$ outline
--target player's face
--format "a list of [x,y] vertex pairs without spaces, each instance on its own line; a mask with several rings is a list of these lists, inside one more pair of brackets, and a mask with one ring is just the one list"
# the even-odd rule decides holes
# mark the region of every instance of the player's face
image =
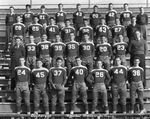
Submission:
[[103,36],[101,39],[101,43],[105,43],[106,41],[106,37]]
[[118,36],[119,42],[122,42],[123,40],[123,36],[121,35]]
[[76,58],[76,61],[77,65],[81,65],[82,60],[80,58]]
[[32,9],[28,6],[26,8],[27,13],[28,12]]
[[14,9],[12,8],[10,8],[10,13],[13,13],[14,11]]
[[74,33],[71,33],[70,35],[70,39],[71,41],[75,39],[75,37]]
[[139,66],[140,62],[140,60],[139,59],[135,59],[134,62],[134,66]]
[[60,5],[58,6],[60,11],[61,10],[63,9],[63,5]]
[[20,58],[19,61],[21,66],[23,66],[25,62],[25,59],[24,58]]
[[89,41],[89,37],[86,33],[84,36],[84,39],[86,42]]
[[139,31],[136,31],[135,34],[137,38],[137,40],[140,40],[141,34]]
[[103,19],[101,19],[101,24],[105,24],[105,20]]
[[45,12],[45,8],[41,8],[41,12]]
[[143,13],[144,13],[144,8],[140,8],[140,12]]
[[98,10],[98,8],[96,7],[94,7],[94,12],[97,12]]
[[66,26],[70,26],[70,21],[66,21]]
[[58,66],[56,67],[61,67],[62,65],[62,60],[57,60],[56,65]]
[[38,18],[36,17],[34,17],[34,22],[37,23],[38,23]]
[[44,34],[42,37],[42,41],[46,41],[47,40],[47,36]]
[[97,63],[97,68],[101,68],[102,66],[102,62],[101,61],[97,61],[96,65]]
[[132,18],[131,22],[132,20],[132,23],[136,23],[136,18]]
[[56,42],[59,42],[61,39],[59,35],[56,35]]
[[121,64],[121,62],[120,58],[116,58],[115,61],[115,63],[117,66]]
[[18,38],[16,40],[16,45],[20,45],[21,40]]
[[19,15],[17,18],[17,22],[21,22],[21,17]]
[[55,20],[54,19],[50,19],[50,24],[53,25],[55,24]]
[[36,62],[37,68],[41,68],[43,64],[42,61],[38,61]]
[[88,26],[88,21],[86,19],[84,22],[85,27],[86,26]]
[[124,5],[124,9],[127,10],[128,10],[128,5]]
[[109,9],[112,10],[113,9],[113,5],[109,5]]
[[81,11],[81,6],[79,6],[81,5],[77,6],[77,11]]
[[30,36],[29,38],[29,42],[32,43],[34,43],[34,36]]
[[116,19],[116,24],[119,25],[120,25],[120,20],[118,19]]

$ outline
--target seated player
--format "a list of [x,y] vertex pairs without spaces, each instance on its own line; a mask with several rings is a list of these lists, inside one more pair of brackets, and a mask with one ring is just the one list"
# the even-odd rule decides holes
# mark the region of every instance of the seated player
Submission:
[[55,41],[55,35],[59,33],[59,28],[56,24],[55,26],[55,19],[52,17],[50,17],[49,20],[50,24],[46,27],[46,34],[48,38],[47,37],[48,41],[50,41],[52,43],[56,42]]
[[110,44],[106,42],[108,41],[107,40],[105,36],[102,36],[101,41],[101,43],[97,44],[96,48],[94,49],[96,49],[95,53],[96,59],[101,60],[103,62],[104,66],[105,69],[109,70],[110,68],[110,61],[112,54],[112,48]]
[[42,37],[42,41],[37,44],[37,57],[41,59],[42,59],[43,65],[45,68],[50,69],[51,63],[50,52],[50,48],[51,44],[48,40],[47,42],[47,38],[46,34],[43,34]]
[[125,66],[127,66],[126,57],[128,49],[128,44],[124,42],[124,38],[123,38],[122,34],[119,34],[118,37],[118,42],[114,44],[112,48],[113,50],[114,56],[119,56],[121,59],[121,64]]
[[30,114],[30,93],[29,89],[30,81],[30,74],[31,72],[29,68],[25,66],[25,59],[24,57],[20,57],[19,59],[19,63],[20,65],[16,67],[15,67],[14,71],[15,69],[15,75],[16,85],[15,89],[16,95],[16,102],[17,114],[20,114],[21,112],[21,106],[22,96],[24,96],[23,98],[25,102],[27,114]]
[[26,56],[25,54],[26,62],[26,66],[30,68],[32,70],[34,68],[36,68],[36,62],[37,50],[37,46],[34,42],[34,37],[35,36],[31,35],[29,37],[29,43],[25,45],[25,50]]
[[143,68],[139,66],[140,62],[140,59],[137,57],[135,57],[134,60],[134,64],[133,66],[129,68],[128,75],[128,81],[130,84],[130,91],[131,105],[131,109],[130,113],[134,113],[135,109],[134,107],[136,102],[136,93],[137,93],[140,106],[140,114],[142,114],[146,113],[146,109],[144,108],[143,99],[144,87],[143,89],[144,74],[144,70]]
[[74,114],[74,110],[76,103],[78,95],[79,91],[80,92],[82,97],[81,97],[85,107],[85,114],[88,114],[89,113],[88,110],[87,94],[86,88],[87,90],[86,84],[85,84],[88,73],[88,71],[86,67],[81,64],[82,62],[81,58],[80,57],[76,57],[76,60],[77,66],[72,67],[70,74],[68,79],[72,82],[72,92],[71,107],[70,114]]
[[102,105],[104,108],[105,113],[107,114],[109,113],[108,102],[107,92],[106,85],[108,86],[109,83],[111,79],[109,74],[108,71],[102,68],[102,61],[98,60],[96,62],[96,68],[92,70],[87,79],[88,81],[94,85],[92,93],[93,94],[92,97],[93,95],[92,110],[92,114],[95,114],[96,107],[98,102],[99,92],[102,97],[103,104]]
[[112,97],[113,113],[117,113],[118,97],[118,96],[120,97],[120,101],[122,106],[122,111],[124,115],[126,112],[126,95],[127,91],[126,89],[127,73],[127,68],[125,66],[121,65],[121,61],[120,57],[117,56],[115,59],[115,61],[114,66],[112,66],[109,72],[111,77],[111,81],[112,85],[111,84],[112,93]]
[[49,72],[49,79],[51,90],[51,103],[52,105],[51,114],[55,114],[56,110],[57,100],[58,99],[60,106],[61,115],[62,114],[64,114],[65,108],[64,102],[65,96],[65,92],[64,87],[67,81],[66,73],[66,69],[62,67],[63,59],[62,60],[59,56],[56,60],[56,66],[51,68]]

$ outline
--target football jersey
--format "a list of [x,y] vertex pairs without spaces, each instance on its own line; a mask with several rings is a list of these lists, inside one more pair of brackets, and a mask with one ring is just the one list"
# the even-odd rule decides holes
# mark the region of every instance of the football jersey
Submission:
[[66,13],[62,11],[60,11],[55,14],[56,23],[63,22],[65,22],[66,18]]
[[136,23],[139,25],[148,25],[148,15],[147,14],[143,14],[139,13],[136,18]]
[[65,80],[66,82],[66,69],[62,67],[52,67],[49,72],[49,80],[53,80],[51,81],[55,84],[61,84],[65,85],[64,82]]
[[9,25],[14,25],[12,24],[16,23],[17,14],[7,14],[6,17],[5,22],[6,26]]
[[122,66],[115,66],[111,67],[110,71],[110,75],[112,78],[112,83],[119,84],[125,82],[127,79],[127,68],[125,66],[121,65]]
[[127,51],[127,45],[128,47],[127,43],[123,42],[117,42],[119,43],[115,43],[113,46],[113,50],[115,53],[115,55],[126,55]]
[[43,33],[43,28],[41,24],[31,24],[29,27],[29,35],[33,35],[35,37],[33,38],[41,37]]
[[13,37],[15,35],[20,36],[18,35],[24,36],[25,32],[25,25],[21,23],[14,23],[13,26],[12,30],[13,28]]
[[108,26],[106,25],[98,25],[96,28],[96,35],[97,39],[99,37],[106,36],[104,37],[109,38],[110,35],[110,31]]
[[106,78],[107,80],[107,85],[110,81],[110,76],[107,70],[103,69],[93,69],[90,74],[89,77],[90,78],[91,76],[94,80],[94,84],[97,83],[106,83]]
[[38,16],[39,20],[38,23],[42,25],[46,23],[48,26],[49,22],[49,17],[47,13],[39,13]]
[[22,19],[22,20],[24,24],[28,23],[32,23],[34,15],[34,13],[32,12],[27,12],[23,14]]
[[84,16],[85,16],[83,12],[81,11],[75,11],[77,12],[73,13],[73,22],[74,24],[83,23]]
[[67,42],[66,45],[66,57],[71,57],[80,55],[79,54],[79,43],[75,41],[69,41],[71,42]]
[[26,57],[31,57],[36,56],[37,52],[37,45],[34,43],[29,43],[25,45],[26,55]]
[[94,52],[95,48],[93,43],[91,42],[81,42],[81,44],[79,46],[79,53],[81,57],[93,57],[94,56]]
[[82,65],[80,66],[76,66],[72,67],[70,74],[69,78],[70,76],[69,80],[70,78],[72,82],[81,83],[85,82],[85,79],[86,81],[88,71],[86,67]]
[[17,66],[19,67],[15,67],[14,72],[15,70],[15,78],[16,82],[30,82],[30,74],[31,72],[29,68],[25,66]]
[[106,23],[108,23],[108,21],[114,21],[115,20],[117,16],[117,12],[115,10],[111,10],[107,12],[106,15]]
[[56,38],[55,37],[55,35],[59,33],[59,27],[56,25],[50,25],[46,27],[46,34],[48,39]]
[[83,40],[84,33],[88,33],[90,37],[90,40],[93,40],[93,28],[89,26],[83,26],[85,27],[81,27],[79,30],[79,34],[80,42],[84,41]]
[[112,38],[118,37],[118,33],[119,34],[123,35],[124,38],[125,34],[125,27],[122,25],[116,25],[112,27]]
[[99,44],[96,46],[96,50],[95,54],[97,57],[102,56],[111,56],[112,54],[112,49],[110,44],[109,43],[105,43],[103,44]]
[[63,42],[66,43],[64,42],[69,42],[70,40],[70,34],[72,31],[75,35],[75,28],[71,26],[67,27],[64,27],[61,31],[61,37]]
[[90,24],[93,28],[99,25],[100,21],[101,14],[98,12],[92,12],[90,15]]
[[133,13],[130,11],[123,11],[122,13],[121,11],[120,20],[121,24],[123,24],[123,21],[131,21],[132,15]]
[[56,56],[56,57],[59,56],[63,56],[64,58],[66,45],[64,43],[60,42],[55,42],[57,43],[52,43],[51,46],[51,56],[52,58]]
[[40,55],[50,55],[50,49],[51,43],[49,41],[45,41],[43,42],[39,42],[37,45],[37,54]]
[[130,67],[128,73],[128,78],[129,82],[133,82],[131,81],[136,82],[143,81],[144,79],[144,72],[143,68],[138,66],[139,67]]
[[46,84],[48,79],[48,75],[49,73],[48,69],[47,69],[43,67],[41,68],[33,69],[31,73],[32,77],[32,83],[36,84],[34,85],[39,84]]

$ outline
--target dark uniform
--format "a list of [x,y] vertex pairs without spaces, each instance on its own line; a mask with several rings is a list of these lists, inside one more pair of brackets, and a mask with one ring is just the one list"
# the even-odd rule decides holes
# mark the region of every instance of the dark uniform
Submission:
[[114,26],[115,24],[115,20],[117,16],[117,12],[115,10],[111,10],[107,12],[106,15],[106,24],[110,27]]
[[58,11],[55,15],[56,23],[59,27],[60,29],[64,27],[64,23],[66,19],[67,14],[65,13],[67,12],[62,11]]
[[46,13],[39,13],[38,15],[38,19],[39,19],[38,23],[42,25],[42,26],[45,25],[47,26],[49,23],[49,15]]
[[121,11],[120,17],[120,21],[122,25],[126,27],[130,25],[131,24],[131,20],[133,13],[130,11],[123,11],[122,13]]

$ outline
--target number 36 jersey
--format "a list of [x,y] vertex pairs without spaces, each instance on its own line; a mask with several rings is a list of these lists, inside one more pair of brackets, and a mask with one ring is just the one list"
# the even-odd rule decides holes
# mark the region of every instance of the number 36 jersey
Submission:
[[133,82],[132,81],[136,82],[143,81],[144,75],[144,71],[142,67],[130,67],[128,73],[128,78],[129,82]]
[[112,78],[112,83],[119,84],[125,82],[127,78],[127,68],[125,66],[121,65],[119,66],[115,66],[111,67],[110,71],[110,75]]
[[33,69],[31,73],[32,77],[32,83],[37,84],[46,84],[48,79],[48,75],[49,73],[48,69],[47,69],[43,67],[41,68]]

